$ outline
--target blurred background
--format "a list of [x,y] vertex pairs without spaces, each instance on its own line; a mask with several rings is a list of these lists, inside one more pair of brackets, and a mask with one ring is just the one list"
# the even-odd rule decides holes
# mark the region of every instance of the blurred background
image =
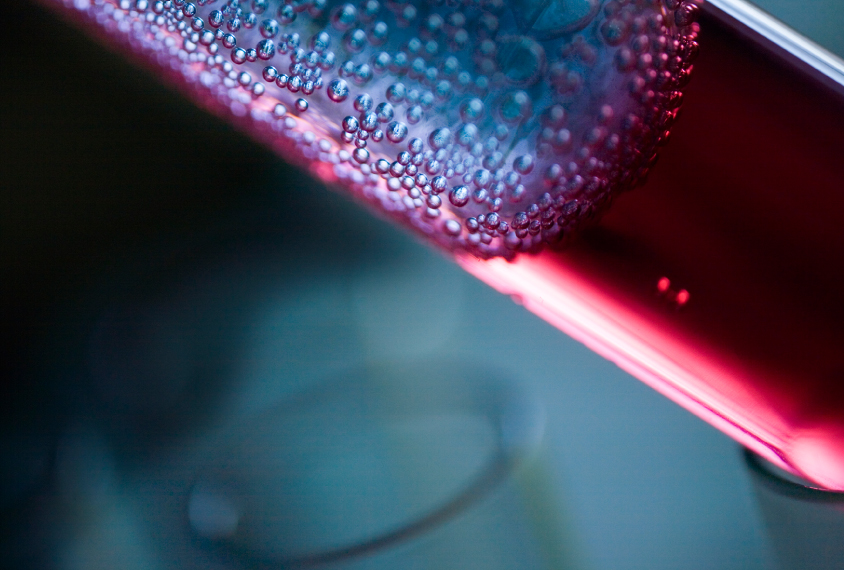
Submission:
[[[180,97],[32,3],[5,2],[0,154],[0,224],[3,392],[0,425],[2,565],[12,568],[272,568],[322,561],[334,568],[773,569],[776,565],[746,467],[734,442],[462,271],[454,263],[326,188]],[[319,210],[324,224],[316,231],[306,226],[301,213]],[[828,48],[842,54],[841,37],[830,32]],[[798,20],[808,27],[834,21],[813,16]]]
[[844,57],[844,36],[841,32],[844,27],[844,13],[838,0],[813,0],[809,2],[802,2],[795,0],[754,0],[751,4],[760,8],[826,49],[840,57]]

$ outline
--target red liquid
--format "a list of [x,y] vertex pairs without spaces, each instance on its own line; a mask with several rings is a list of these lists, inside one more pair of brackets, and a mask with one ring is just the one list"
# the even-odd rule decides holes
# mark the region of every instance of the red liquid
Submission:
[[600,223],[565,251],[522,257],[512,263],[461,258],[462,266],[504,293],[517,295],[528,308],[761,455],[828,488],[844,490],[844,101],[709,21],[702,24],[701,52],[678,125],[647,185],[619,199]]
[[[764,457],[827,488],[844,490],[844,233],[844,100],[707,19],[701,24],[700,53],[677,127],[647,185],[619,198],[601,222],[564,251],[520,256],[513,262],[457,256],[462,267],[501,291],[516,296],[526,307]],[[198,91],[183,85],[185,93],[284,155],[291,151],[274,131],[258,129],[247,117],[234,116]],[[115,41],[69,9],[62,12],[111,44]],[[321,166],[312,169],[317,176],[331,182],[333,174]],[[179,75],[168,78],[179,86]]]

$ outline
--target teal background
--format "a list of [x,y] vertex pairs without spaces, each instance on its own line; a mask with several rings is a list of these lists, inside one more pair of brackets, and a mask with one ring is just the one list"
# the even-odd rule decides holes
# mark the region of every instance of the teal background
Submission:
[[839,0],[811,0],[807,1],[785,0],[756,0],[753,4],[764,10],[822,46],[840,57],[844,57],[844,4]]

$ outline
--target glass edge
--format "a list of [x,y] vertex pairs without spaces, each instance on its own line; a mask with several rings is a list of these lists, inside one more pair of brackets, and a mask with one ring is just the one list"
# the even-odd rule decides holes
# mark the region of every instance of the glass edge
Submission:
[[703,6],[705,12],[717,20],[783,57],[840,95],[844,98],[844,60],[756,6],[743,0],[706,0]]
[[780,495],[802,501],[832,505],[844,505],[844,492],[825,489],[816,486],[808,481],[801,483],[784,477],[776,472],[774,466],[770,464],[763,458],[750,449],[743,447],[742,454],[749,469],[766,488]]

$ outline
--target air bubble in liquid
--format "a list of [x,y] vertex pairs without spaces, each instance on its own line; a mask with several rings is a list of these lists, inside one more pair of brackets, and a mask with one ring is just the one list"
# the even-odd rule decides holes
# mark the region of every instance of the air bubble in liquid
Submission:
[[122,3],[87,2],[80,15],[111,31],[106,34],[140,53],[169,77],[183,80],[204,103],[211,101],[220,114],[234,113],[252,125],[258,138],[269,142],[290,160],[326,161],[340,184],[446,247],[465,249],[480,257],[510,256],[571,235],[584,220],[600,212],[614,194],[635,187],[653,165],[658,148],[668,140],[698,48],[696,40],[698,5],[685,0],[653,1],[580,0],[576,2],[518,2],[514,0],[404,0],[400,2],[318,0],[197,2],[136,0]]

